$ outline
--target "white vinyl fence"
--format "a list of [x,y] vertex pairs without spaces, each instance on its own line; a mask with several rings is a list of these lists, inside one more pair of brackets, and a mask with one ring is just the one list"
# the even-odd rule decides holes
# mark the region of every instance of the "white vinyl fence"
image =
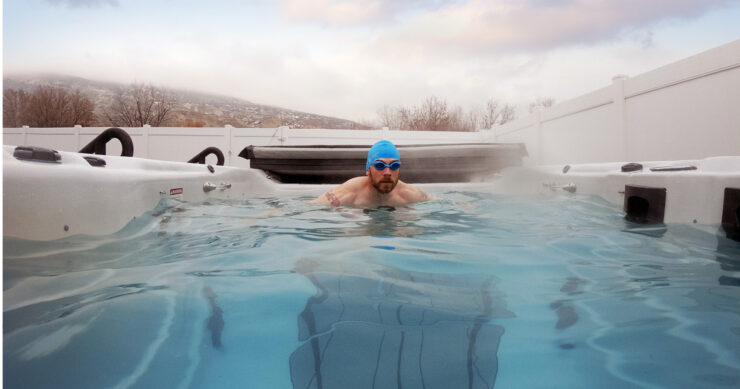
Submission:
[[740,156],[740,39],[716,48],[632,78],[618,76],[614,78],[612,85],[495,128],[495,142],[506,143],[524,143],[531,157],[525,164],[538,165],[627,161],[699,159],[714,156]]

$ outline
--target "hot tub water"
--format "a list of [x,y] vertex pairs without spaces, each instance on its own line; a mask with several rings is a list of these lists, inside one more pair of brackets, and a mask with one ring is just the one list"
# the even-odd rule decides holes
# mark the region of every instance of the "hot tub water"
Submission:
[[8,387],[247,387],[262,388],[427,387],[734,387],[740,382],[740,243],[727,240],[711,226],[674,225],[647,227],[626,224],[620,209],[596,197],[579,195],[517,197],[454,191],[439,194],[443,200],[390,210],[330,209],[309,205],[305,197],[283,197],[191,204],[168,199],[115,234],[103,237],[74,236],[52,242],[34,242],[8,238],[4,240],[4,382]]

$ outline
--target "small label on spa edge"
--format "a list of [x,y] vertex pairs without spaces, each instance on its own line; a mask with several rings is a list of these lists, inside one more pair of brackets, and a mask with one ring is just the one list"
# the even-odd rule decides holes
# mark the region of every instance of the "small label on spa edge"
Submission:
[[183,188],[174,188],[170,189],[170,196],[182,194],[183,192]]

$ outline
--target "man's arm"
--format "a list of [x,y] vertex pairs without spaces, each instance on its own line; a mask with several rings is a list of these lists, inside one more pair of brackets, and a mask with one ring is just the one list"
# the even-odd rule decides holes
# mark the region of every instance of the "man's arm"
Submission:
[[334,193],[334,189],[331,189],[317,198],[311,201],[312,204],[317,204],[337,206],[341,205],[341,201],[339,199]]
[[430,195],[426,192],[420,188],[416,186],[406,184],[403,193],[403,198],[405,202],[423,202],[428,201],[439,200],[440,198]]
[[419,200],[417,200],[421,202],[428,201],[440,200],[440,198],[429,194],[420,188],[415,188],[418,190],[419,194]]

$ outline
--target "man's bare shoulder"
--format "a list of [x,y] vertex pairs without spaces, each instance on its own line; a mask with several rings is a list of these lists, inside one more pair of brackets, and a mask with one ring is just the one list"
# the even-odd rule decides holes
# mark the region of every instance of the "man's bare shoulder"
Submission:
[[428,193],[419,187],[409,184],[403,182],[399,182],[398,186],[399,194],[403,202],[411,203],[414,202],[422,202],[426,201],[439,200],[439,198],[434,196],[429,195]]
[[367,178],[361,176],[350,179],[338,186],[331,189],[314,200],[310,203],[319,204],[330,204],[335,206],[344,205],[351,205],[353,204],[358,191],[363,188],[366,183]]
[[364,176],[359,176],[350,179],[344,183],[339,186],[338,189],[341,188],[349,190],[350,189],[355,189],[360,188],[367,184],[368,177]]

